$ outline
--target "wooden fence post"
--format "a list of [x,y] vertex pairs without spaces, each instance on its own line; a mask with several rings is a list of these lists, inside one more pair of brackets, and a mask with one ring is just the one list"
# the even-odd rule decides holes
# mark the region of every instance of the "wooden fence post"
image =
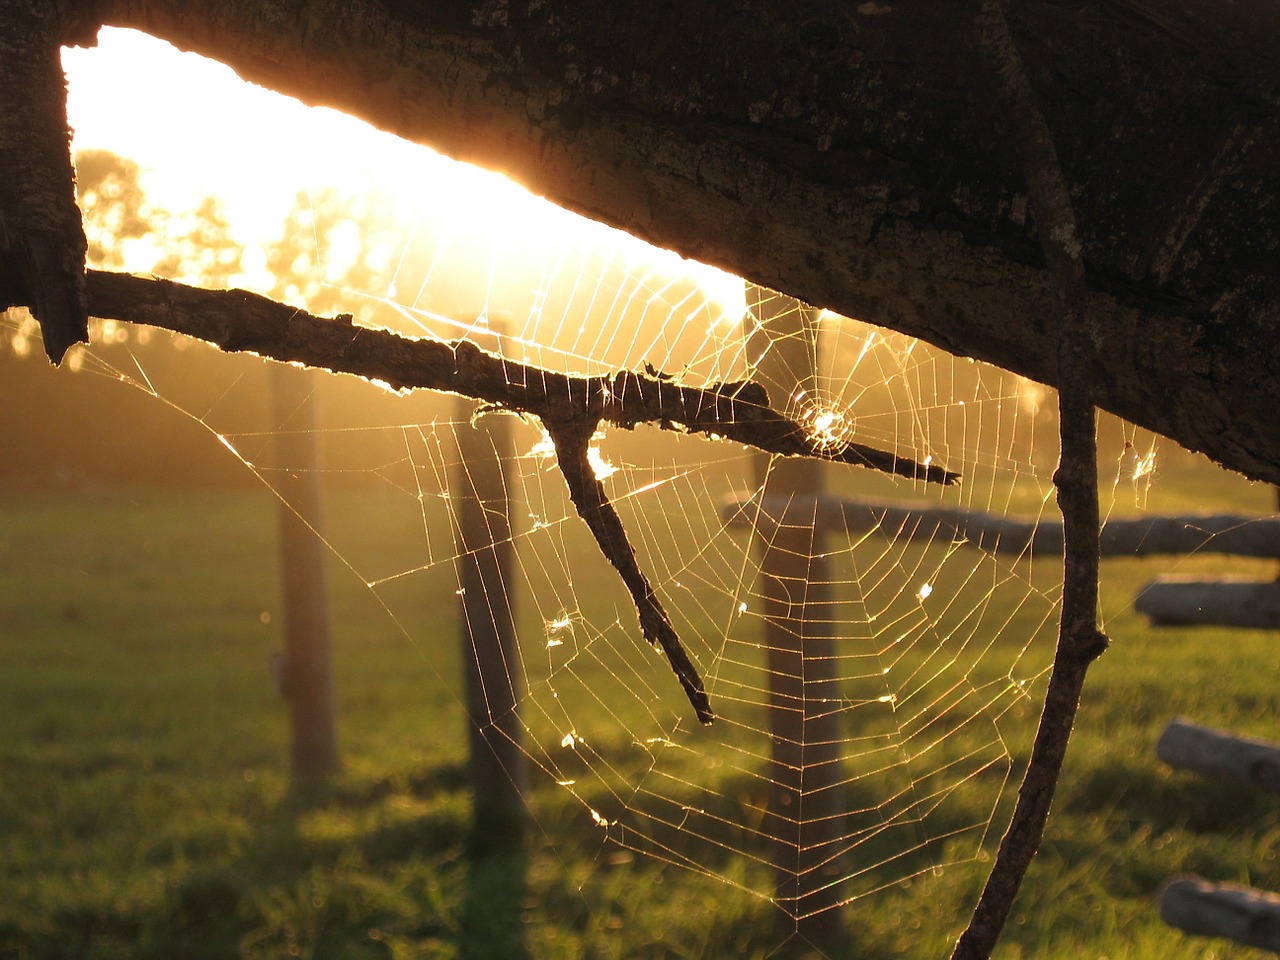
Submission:
[[463,655],[470,742],[470,771],[474,794],[475,838],[483,845],[491,841],[504,845],[518,843],[524,831],[527,764],[518,707],[522,692],[520,663],[510,590],[516,551],[511,536],[508,463],[512,455],[511,418],[499,413],[472,420],[475,402],[459,397],[455,417],[459,457],[452,484],[460,585],[462,590]]
[[289,704],[291,724],[291,766],[295,780],[306,785],[322,782],[339,767],[330,650],[326,563],[326,549],[320,537],[323,525],[319,465],[315,428],[315,380],[312,372],[272,363],[269,373],[275,426],[276,451],[283,470],[275,487],[282,500],[278,512],[284,613],[285,649],[278,670],[279,689]]
[[[823,484],[822,463],[808,458],[776,458],[760,455],[755,458],[756,483],[764,485],[764,496],[778,497],[790,504],[780,524],[767,520],[754,526],[760,547],[767,659],[770,687],[768,713],[771,742],[767,833],[777,839],[774,861],[777,872],[776,900],[797,918],[797,932],[815,942],[828,944],[842,937],[843,929],[838,913],[840,864],[834,852],[842,832],[843,808],[840,744],[843,738],[837,686],[834,597],[815,519]],[[788,397],[779,391],[807,388],[816,365],[817,312],[790,298],[750,285],[747,305],[769,333],[771,342],[755,374],[769,386],[773,407],[788,410]]]

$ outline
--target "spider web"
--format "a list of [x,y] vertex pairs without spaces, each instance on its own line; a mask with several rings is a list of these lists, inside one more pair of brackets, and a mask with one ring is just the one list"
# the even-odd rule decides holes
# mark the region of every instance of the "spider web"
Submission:
[[[550,439],[535,421],[514,428],[503,486],[513,514],[516,565],[506,591],[527,625],[504,671],[519,694],[520,744],[532,764],[577,801],[608,842],[740,886],[799,920],[925,872],[978,859],[1002,823],[1030,726],[1029,687],[1046,669],[1058,599],[1058,566],[978,548],[952,527],[922,516],[860,528],[834,524],[815,536],[806,492],[779,488],[791,502],[781,513],[766,498],[791,462],[651,427],[598,433],[592,458],[655,590],[703,674],[718,720],[708,729],[698,724],[663,658],[643,641],[633,605],[570,504]],[[405,283],[406,256],[389,288],[419,290],[413,301],[377,298],[372,319],[418,335],[469,338],[495,353],[562,372],[590,374],[649,366],[694,387],[753,375],[798,418],[842,439],[854,438],[963,473],[963,485],[948,493],[852,467],[816,465],[832,499],[847,496],[928,506],[947,503],[1002,516],[1019,504],[1038,516],[1049,495],[1020,381],[872,326],[791,306],[762,317],[759,302],[735,319],[683,281],[628,268],[610,254],[558,251],[516,291],[500,252],[491,252],[485,308],[468,324],[455,309],[430,310],[431,284]],[[393,525],[421,531],[425,553],[415,566],[388,570],[351,561],[393,614],[423,592],[421,580],[458,565],[457,510],[472,482],[457,446],[475,407],[465,403],[444,417],[390,426],[403,455],[373,471],[401,500],[383,507],[403,517]],[[778,612],[764,558],[777,553],[805,572],[774,576],[787,598]],[[264,477],[290,466],[255,460]],[[433,258],[425,273],[451,278]],[[237,451],[249,438],[229,435]]]
[[[459,219],[440,193],[382,189],[405,181],[401,147],[387,146],[388,168],[370,166],[367,189],[341,193],[317,183],[297,187],[305,201],[286,226],[287,274],[263,249],[244,244],[232,282],[280,283],[274,294],[320,314],[350,311],[359,322],[419,337],[467,339],[508,359],[563,373],[592,375],[647,368],[688,386],[756,378],[774,402],[833,448],[855,440],[962,474],[962,484],[946,488],[854,467],[771,457],[728,442],[650,426],[602,430],[592,441],[592,463],[636,550],[639,563],[701,673],[718,719],[699,724],[663,656],[643,640],[632,600],[573,507],[542,424],[451,397],[388,397],[373,383],[311,381],[326,418],[313,432],[323,451],[323,479],[376,503],[378,530],[399,532],[395,545],[332,528],[326,542],[387,611],[389,626],[426,651],[454,632],[460,610],[421,610],[431,582],[456,577],[464,554],[458,516],[479,467],[459,450],[462,435],[502,419],[507,437],[489,440],[502,464],[514,560],[505,593],[518,625],[518,644],[501,669],[518,708],[514,740],[535,772],[531,810],[537,818],[542,789],[568,796],[608,850],[622,849],[708,877],[769,901],[797,923],[914,878],[968,863],[979,872],[1007,820],[1030,741],[1056,624],[1060,568],[1053,558],[978,541],[929,511],[951,507],[1038,522],[1048,507],[1055,450],[1041,387],[863,322],[804,307],[601,228],[575,237]],[[297,467],[276,453],[278,437],[295,431],[286,416],[266,431],[226,413],[249,383],[239,365],[206,401],[184,400],[177,373],[167,380],[141,362],[131,369],[85,350],[78,362],[129,382],[188,412],[266,482],[278,488]]]

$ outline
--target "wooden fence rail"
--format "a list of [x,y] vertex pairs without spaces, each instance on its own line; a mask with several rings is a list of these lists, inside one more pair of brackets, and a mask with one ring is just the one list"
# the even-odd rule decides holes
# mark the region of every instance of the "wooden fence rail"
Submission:
[[1176,768],[1189,770],[1214,779],[1226,779],[1280,794],[1280,744],[1256,738],[1242,736],[1201,726],[1183,718],[1175,718],[1166,728],[1156,744],[1157,757]]
[[1185,932],[1201,936],[1224,937],[1240,943],[1280,953],[1280,896],[1233,884],[1214,884],[1197,877],[1182,877],[1172,881],[1164,887],[1160,897],[1160,915],[1166,923]]
[[[1280,953],[1280,895],[1232,884],[1216,884],[1195,876],[1175,878],[1164,887],[1160,896],[1160,915],[1167,924],[1194,935],[1220,937]],[[1230,780],[1280,794],[1280,744],[1204,727],[1180,717],[1171,721],[1157,743],[1155,752],[1164,762],[1176,768],[1190,770],[1216,781]]]
[[[843,528],[850,532],[875,531],[890,537],[906,536],[915,540],[944,537],[952,541],[962,541],[995,553],[1061,556],[1063,543],[1062,524],[1058,518],[1014,519],[970,509],[931,504],[914,504],[821,494],[817,499],[817,523],[822,529]],[[1168,555],[1202,552],[1280,559],[1280,519],[1228,514],[1193,514],[1181,516],[1158,516],[1108,521],[1101,530],[1100,549],[1104,557]],[[766,496],[762,499],[734,498],[722,504],[722,521],[736,529],[792,523],[791,515],[812,518],[812,506],[799,500]]]
[[1165,574],[1142,588],[1135,598],[1134,607],[1154,624],[1164,626],[1220,626],[1271,629],[1280,628],[1280,582],[1226,576],[1210,579]]

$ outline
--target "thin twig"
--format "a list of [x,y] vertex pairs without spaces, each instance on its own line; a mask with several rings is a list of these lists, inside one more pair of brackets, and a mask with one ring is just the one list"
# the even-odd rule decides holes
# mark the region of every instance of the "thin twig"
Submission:
[[328,320],[242,290],[204,290],[165,280],[90,270],[85,277],[93,316],[152,325],[207,341],[228,352],[249,351],[269,358],[377,379],[399,389],[423,388],[460,394],[554,422],[593,417],[629,429],[643,422],[716,436],[780,455],[800,455],[858,465],[941,484],[957,483],[959,474],[860,444],[829,451],[798,423],[771,408],[765,388],[749,381],[690,387],[662,377],[624,371],[611,376],[585,377],[564,375],[490,354],[469,342],[411,338],[354,324],[349,316]]
[[1089,664],[1106,649],[1107,639],[1097,628],[1099,535],[1095,419],[1088,361],[1093,338],[1088,327],[1087,296],[1081,247],[1066,184],[1045,119],[1038,108],[998,0],[983,0],[976,24],[981,47],[995,74],[996,87],[1020,155],[1034,217],[1059,304],[1058,329],[1060,464],[1054,478],[1063,519],[1064,555],[1063,596],[1058,645],[1040,722],[1014,813],[971,921],[954,948],[952,960],[984,960],[989,957],[1004,926],[1028,866],[1040,844]]
[[592,532],[601,550],[620,574],[631,595],[637,610],[643,634],[648,641],[661,647],[702,723],[709,724],[715,719],[702,680],[679,639],[671,622],[649,582],[640,569],[620,518],[595,474],[588,458],[589,443],[598,423],[576,420],[563,423],[543,420],[555,446],[558,465],[565,479],[575,507]]

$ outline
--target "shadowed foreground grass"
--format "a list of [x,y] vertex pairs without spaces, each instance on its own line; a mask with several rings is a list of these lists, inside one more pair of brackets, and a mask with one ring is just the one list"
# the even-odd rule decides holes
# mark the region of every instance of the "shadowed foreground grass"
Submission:
[[[268,657],[280,644],[272,500],[256,494],[137,493],[85,497],[9,495],[0,513],[0,957],[579,957],[760,958],[790,955],[775,909],[731,886],[606,844],[582,806],[535,772],[532,828],[526,849],[473,855],[465,771],[450,563],[419,583],[420,603],[396,609],[406,632],[398,631],[370,591],[337,564],[333,572],[334,643],[343,773],[323,795],[298,796],[288,786],[285,714],[268,674]],[[1248,733],[1273,737],[1280,706],[1280,644],[1262,631],[1148,630],[1127,609],[1134,590],[1166,562],[1106,563],[1104,593],[1113,648],[1094,669],[1049,832],[998,956],[1139,959],[1256,956],[1233,945],[1187,940],[1158,922],[1153,897],[1164,878],[1183,871],[1280,890],[1280,820],[1273,800],[1163,769],[1151,749],[1166,720],[1178,714]],[[965,919],[983,879],[980,865],[896,886],[852,905],[846,913],[858,958],[942,957]],[[383,544],[389,569],[409,568],[420,536]],[[1270,568],[1195,560],[1182,571]],[[754,868],[725,858],[716,868],[732,877]],[[592,590],[588,562],[574,587],[584,596]],[[1269,509],[1269,493],[1260,490],[1254,509]]]

